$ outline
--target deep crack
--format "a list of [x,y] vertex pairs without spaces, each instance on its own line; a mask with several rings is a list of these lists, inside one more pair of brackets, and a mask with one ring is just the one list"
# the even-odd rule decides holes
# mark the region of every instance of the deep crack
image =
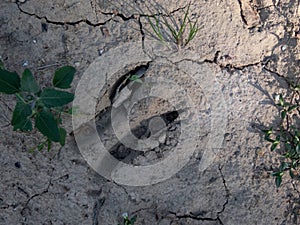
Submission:
[[112,13],[108,13],[100,12],[104,15],[111,15],[111,18],[103,22],[95,23],[94,23],[87,19],[83,19],[76,21],[71,22],[63,21],[54,21],[49,19],[45,16],[40,16],[34,13],[31,13],[26,11],[22,9],[19,3],[16,3],[18,8],[20,11],[21,12],[27,15],[32,16],[40,20],[44,19],[47,23],[57,25],[63,26],[64,25],[70,25],[74,26],[82,23],[86,23],[87,25],[95,27],[102,26],[106,24],[111,21],[117,16],[123,20],[124,21],[131,20],[129,19],[134,19],[134,15],[132,15],[129,17],[124,16],[123,14],[117,13],[118,14]]
[[243,2],[242,4],[241,0],[237,0],[239,4],[240,10],[240,15],[242,20],[244,24],[248,26],[247,21],[244,14],[243,9],[243,4],[242,6]]
[[282,78],[289,86],[291,83],[288,79],[288,78],[277,72],[270,69],[265,66],[264,65],[263,69],[272,74],[278,76],[276,77]]
[[169,211],[169,213],[173,215],[178,219],[191,219],[199,221],[213,221],[218,222],[222,225],[223,225],[223,222],[218,218],[220,217],[215,218],[205,217],[201,217],[190,214],[178,215],[177,214],[177,213]]
[[221,175],[222,180],[224,187],[226,195],[225,194],[226,199],[223,205],[221,210],[217,212],[217,216],[216,218],[208,217],[202,217],[195,215],[194,216],[191,212],[187,214],[179,215],[175,212],[169,211],[169,213],[173,215],[178,219],[191,219],[201,221],[213,221],[218,222],[222,225],[224,225],[224,224],[220,218],[220,215],[225,211],[227,204],[228,206],[229,200],[230,192],[227,185],[224,174],[223,175],[222,168],[224,167],[219,166],[219,168],[218,168]]
[[224,65],[218,62],[218,58],[219,58],[221,52],[220,51],[216,51],[216,52],[213,59],[204,59],[203,62],[206,63],[214,64],[218,65],[221,69],[226,70],[233,70],[231,69],[238,70],[242,70],[248,67],[259,66],[257,65],[262,65],[262,61],[260,61],[252,63],[241,65],[240,66],[234,65],[229,63]]
[[47,186],[44,191],[40,192],[42,193],[37,193],[28,198],[22,210],[21,211],[21,215],[23,215],[25,210],[28,206],[28,205],[31,201],[32,200],[37,197],[40,196],[44,195],[44,194],[48,193],[50,186],[52,183],[52,177],[54,172],[54,168],[52,168],[52,171],[50,176],[48,185]]
[[205,59],[204,62],[213,63],[218,65],[218,60],[220,53],[219,49],[217,52],[216,50],[213,60],[209,59]]
[[224,212],[226,208],[226,206],[229,202],[229,200],[230,192],[226,183],[225,177],[222,171],[222,168],[224,168],[219,165],[219,171],[221,175],[224,187],[226,193],[225,197],[226,195],[226,199],[225,203],[224,203],[221,211],[217,212],[218,216]]
[[98,218],[100,211],[101,207],[103,206],[105,201],[105,197],[101,197],[103,198],[99,198],[98,201],[97,199],[94,205],[93,212],[93,223],[91,224],[96,225],[100,224],[98,222]]
[[140,17],[138,17],[138,22],[140,30],[140,31],[142,38],[142,48],[145,53],[145,48],[144,44],[145,40],[145,33],[143,29],[143,25],[140,19]]

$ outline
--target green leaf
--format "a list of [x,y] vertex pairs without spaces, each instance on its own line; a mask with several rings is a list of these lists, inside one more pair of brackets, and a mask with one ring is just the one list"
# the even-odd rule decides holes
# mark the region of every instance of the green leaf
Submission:
[[21,90],[27,92],[37,93],[39,91],[39,87],[37,83],[30,70],[29,69],[25,69],[22,75],[21,82]]
[[286,117],[287,111],[285,110],[284,109],[281,113],[281,118],[284,119]]
[[40,97],[41,102],[47,107],[51,108],[52,107],[57,107],[65,105],[73,101],[74,97],[75,96],[71,93],[47,88],[49,89],[44,89]]
[[66,135],[67,133],[65,129],[63,128],[59,128],[60,138],[60,142],[61,146],[64,146],[65,144]]
[[279,105],[283,107],[284,107],[285,104],[284,99],[282,94],[280,94],[279,97]]
[[289,169],[291,164],[286,162],[281,162],[281,164],[279,170],[282,172],[286,170],[287,169]]
[[279,143],[280,142],[276,141],[271,145],[271,151],[274,151],[278,145]]
[[0,69],[4,69],[4,64],[2,60],[0,60]]
[[128,76],[129,80],[139,83],[143,83],[143,82],[139,77],[138,75],[130,75]]
[[60,135],[58,126],[54,117],[51,112],[47,109],[43,109],[42,111],[37,114],[35,121],[35,125],[38,130],[49,139],[52,141],[57,142],[61,141],[60,140]]
[[20,86],[20,78],[16,72],[10,72],[6,70],[2,69],[0,69],[0,92],[2,92],[6,94],[13,94],[19,92]]
[[285,146],[288,152],[290,152],[292,149],[292,147],[290,143],[288,141],[287,143],[286,141]]
[[65,89],[72,87],[70,86],[73,80],[76,70],[74,67],[70,66],[65,66],[56,70],[54,76],[53,81],[53,85],[58,88]]
[[194,40],[194,38],[200,29],[200,27],[198,27],[197,22],[196,20],[193,25],[191,21],[189,21],[190,26],[190,30],[187,41],[186,40],[186,44],[189,43],[193,38]]
[[130,221],[132,225],[133,224],[136,222],[137,216],[133,216],[135,217],[132,217]]
[[298,165],[298,164],[296,160],[292,160],[292,168],[295,169]]
[[289,174],[292,179],[294,179],[295,176],[292,170],[289,170]]
[[43,150],[45,146],[45,142],[42,143],[38,145],[38,148],[37,146],[38,151],[42,151]]
[[296,144],[299,143],[300,139],[299,141],[299,136],[296,134],[299,132],[295,132],[294,140],[292,141]]
[[190,10],[190,5],[189,3],[187,10],[186,10],[184,18],[179,31],[178,33],[178,37],[181,38],[185,29],[186,25],[186,22],[188,18],[189,8]]
[[276,176],[275,181],[276,186],[277,188],[280,187],[280,186],[282,182],[282,176],[278,175],[280,176]]
[[18,130],[19,129],[22,131],[31,131],[32,129],[32,124],[29,118],[30,115],[31,117],[32,111],[30,105],[25,103],[21,101],[18,101],[15,107],[13,114],[12,122],[11,122],[14,128],[14,130]]
[[47,142],[47,148],[48,152],[51,150],[52,144],[51,140],[48,139]]
[[295,86],[294,89],[296,91],[300,91],[300,86],[298,85],[299,86]]
[[271,128],[267,130],[262,130],[262,131],[265,135],[270,136],[273,132],[273,128]]
[[289,106],[288,111],[289,112],[290,112],[298,108],[298,106],[296,105],[291,105],[293,106]]

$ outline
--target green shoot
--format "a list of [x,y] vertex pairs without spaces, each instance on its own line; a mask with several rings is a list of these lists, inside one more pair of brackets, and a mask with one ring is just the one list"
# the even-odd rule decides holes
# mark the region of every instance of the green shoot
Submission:
[[46,139],[31,150],[37,149],[40,151],[46,147],[47,147],[48,151],[52,148],[52,142],[58,142],[61,146],[65,146],[66,133],[67,133],[65,129],[61,127],[62,121],[61,116],[64,111],[64,107],[74,100],[74,94],[60,89],[69,89],[75,73],[75,68],[67,65],[56,70],[52,80],[53,87],[41,89],[37,83],[33,75],[29,69],[25,69],[21,77],[15,72],[11,72],[7,70],[2,66],[0,69],[0,92],[10,95],[13,94],[17,97],[17,102],[12,116],[11,125],[13,126],[13,130],[18,130],[24,132],[29,132],[36,128]]
[[270,150],[274,152],[279,149],[280,151],[276,152],[281,156],[281,162],[280,166],[276,169],[273,175],[275,178],[275,183],[278,188],[282,183],[282,179],[286,171],[292,179],[300,179],[299,169],[300,167],[300,131],[297,125],[297,119],[293,115],[298,112],[299,104],[298,106],[298,101],[296,98],[298,92],[294,90],[291,96],[288,101],[284,98],[282,94],[276,96],[274,100],[275,105],[279,108],[279,113],[280,123],[277,129],[270,128],[262,131],[264,134],[266,141],[270,143]]
[[[121,225],[134,225],[135,221],[136,223],[136,218],[138,217],[134,216],[131,218],[130,219],[127,213],[125,213],[122,215],[123,219],[123,224]],[[119,223],[118,225],[120,225]]]
[[[194,39],[200,28],[198,26],[197,21],[193,23],[189,18],[190,2],[185,12],[183,20],[180,25],[181,26],[178,26],[171,17],[163,16],[162,14],[162,20],[159,20],[157,16],[148,16],[148,20],[153,31],[158,39],[164,43],[170,41],[175,43],[178,47],[178,48],[185,47],[188,43]],[[187,28],[188,26],[189,28],[189,32],[185,35]],[[154,22],[150,19],[154,18]],[[171,40],[168,38],[171,37]]]

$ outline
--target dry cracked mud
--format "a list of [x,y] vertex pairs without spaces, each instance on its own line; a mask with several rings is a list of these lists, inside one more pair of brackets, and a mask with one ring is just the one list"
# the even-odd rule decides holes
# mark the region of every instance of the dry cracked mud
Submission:
[[[269,149],[257,127],[261,124],[270,124],[277,111],[270,98],[276,94],[287,91],[287,80],[298,77],[300,56],[299,47],[300,30],[299,25],[300,10],[299,1],[275,0],[207,0],[191,1],[190,10],[191,19],[198,21],[201,28],[194,39],[185,47],[176,52],[172,46],[166,50],[166,46],[154,39],[147,17],[155,14],[158,6],[178,21],[183,15],[188,3],[182,0],[170,1],[153,1],[55,0],[51,1],[39,0],[16,1],[2,0],[0,4],[0,56],[7,68],[21,73],[26,66],[36,74],[36,79],[44,86],[51,84],[51,75],[57,67],[68,64],[76,67],[77,71],[72,91],[76,90],[85,80],[90,85],[85,88],[87,99],[95,99],[93,113],[86,116],[84,121],[94,120],[96,130],[91,134],[83,129],[85,124],[75,124],[74,133],[70,116],[64,119],[69,134],[65,148],[56,146],[50,151],[29,153],[28,149],[37,144],[40,138],[39,134],[26,134],[13,131],[10,121],[14,104],[14,96],[0,95],[0,166],[0,224],[6,225],[17,224],[67,224],[116,225],[120,223],[124,212],[137,216],[136,224],[181,225],[255,225],[283,225],[300,224],[300,192],[299,183],[285,178],[281,188],[276,189],[272,175],[273,166],[278,165],[278,159]],[[123,181],[132,175],[124,173],[122,165],[113,165],[106,177],[100,176],[87,161],[76,136],[81,131],[87,132],[81,142],[90,144],[92,155],[93,143],[89,142],[89,136],[97,135],[112,155],[121,162],[137,166],[154,164],[175,153],[174,149],[180,142],[178,138],[184,130],[181,121],[197,118],[200,126],[188,130],[187,138],[196,134],[198,143],[193,142],[195,150],[181,170],[162,182],[144,186],[119,184],[113,177]],[[115,101],[116,91],[131,71],[137,72],[141,66],[147,67],[143,79],[161,77],[173,80],[187,91],[183,93],[179,89],[171,90],[170,83],[156,82],[146,91],[159,92],[161,96],[173,94],[170,102],[156,97],[134,101],[127,100],[132,93],[135,83],[126,86],[121,94],[122,100]],[[130,112],[129,125],[135,137],[145,140],[153,134],[157,134],[156,146],[145,152],[135,151],[121,143],[112,126],[118,126],[111,115],[115,107],[123,107]],[[180,104],[175,107],[171,103],[184,97],[186,93],[195,104],[195,114],[184,114],[186,108]],[[212,134],[223,136],[217,152],[205,151],[209,142],[215,138]],[[87,103],[80,106],[83,111],[91,106]],[[220,106],[227,111],[225,116],[218,110]],[[85,74],[95,74],[90,80],[85,78]],[[161,123],[167,127],[162,132]],[[212,155],[212,161],[204,161]],[[157,171],[152,171],[155,178]],[[162,86],[163,92],[157,90]]]

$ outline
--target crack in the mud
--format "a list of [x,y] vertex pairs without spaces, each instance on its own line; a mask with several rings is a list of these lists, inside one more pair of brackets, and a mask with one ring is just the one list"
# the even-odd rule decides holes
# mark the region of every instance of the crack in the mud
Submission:
[[215,52],[214,57],[211,61],[211,59],[206,59],[202,62],[213,63],[218,65],[218,59],[221,52],[219,50]]
[[101,197],[103,198],[99,198],[98,201],[97,199],[94,205],[93,212],[93,223],[91,224],[96,225],[100,224],[98,222],[98,218],[100,211],[101,207],[103,206],[105,201],[105,197]]
[[[172,61],[166,57],[161,56],[161,58],[163,58],[169,62],[170,63],[176,65],[185,61],[188,61],[193,63],[200,64],[206,63],[213,64],[217,65],[222,70],[232,71],[233,70],[237,70],[241,71],[248,67],[261,66],[264,68],[265,68],[265,63],[264,65],[263,61],[259,61],[252,63],[241,65],[234,65],[229,63],[224,65],[224,64],[218,62],[218,59],[220,55],[221,51],[216,51],[214,55],[213,59],[202,59],[204,58],[197,60],[193,59],[189,59],[185,58],[175,62]],[[280,75],[277,75],[283,78],[284,78],[284,76]],[[269,72],[273,73],[270,71],[269,71]],[[274,73],[276,73],[275,71]]]
[[269,68],[265,66],[263,66],[263,69],[270,73],[275,75],[281,78],[288,84],[290,84],[289,80],[286,78],[288,77],[286,77],[281,74],[277,72],[272,70]]
[[53,21],[49,19],[45,16],[41,16],[34,13],[31,13],[26,11],[21,8],[20,4],[16,3],[18,8],[20,11],[21,12],[27,15],[32,16],[40,20],[44,19],[47,23],[57,25],[63,26],[64,25],[70,25],[74,26],[83,23],[85,23],[90,26],[95,27],[102,26],[113,20],[114,20],[115,16],[119,17],[120,18],[124,21],[127,21],[131,19],[134,19],[134,15],[132,15],[129,17],[124,16],[123,14],[117,13],[118,14],[112,13],[106,13],[100,12],[104,15],[111,15],[111,18],[103,22],[95,23],[94,23],[87,19],[83,19],[76,21],[71,22],[65,21],[64,22],[60,21]]
[[221,175],[224,187],[226,194],[226,200],[221,211],[217,212],[218,218],[219,216],[219,215],[223,213],[225,211],[226,207],[226,206],[229,202],[230,191],[229,190],[226,182],[225,177],[222,171],[222,168],[224,168],[219,165],[219,171]]
[[110,181],[114,184],[115,184],[115,185],[123,190],[128,197],[129,193],[126,188],[122,185],[119,184],[113,180]]
[[222,225],[224,225],[222,221],[221,221],[219,217],[215,218],[205,217],[201,217],[195,216],[191,214],[178,215],[177,213],[169,211],[169,213],[173,215],[178,219],[191,219],[201,221],[213,221],[218,222]]
[[213,59],[205,59],[201,62],[204,63],[206,63],[215,64],[221,68],[221,69],[228,70],[233,70],[231,69],[238,70],[242,70],[246,68],[256,66],[264,64],[260,61],[252,63],[241,65],[240,66],[234,65],[229,63],[224,65],[218,62],[218,58],[219,58],[221,52],[220,51],[216,51],[216,52]]
[[142,38],[142,48],[145,53],[145,33],[143,29],[143,25],[140,19],[140,17],[138,17],[138,22],[140,31]]
[[270,73],[274,74],[279,77],[284,78],[286,78],[284,76],[279,73],[268,68],[269,67],[264,66],[264,70],[265,70]]
[[227,204],[228,206],[229,200],[230,192],[227,185],[224,174],[223,175],[222,169],[223,167],[219,165],[219,169],[218,167],[221,176],[225,191],[226,195],[225,194],[226,199],[223,205],[221,210],[217,212],[217,216],[216,218],[208,217],[202,217],[195,215],[194,216],[191,212],[188,214],[179,215],[175,212],[169,211],[169,213],[173,215],[178,219],[191,219],[201,221],[213,221],[218,222],[222,225],[224,225],[224,224],[220,218],[220,215],[225,211]]
[[252,63],[239,66],[237,66],[230,64],[226,64],[225,66],[221,65],[218,65],[222,68],[225,69],[229,69],[242,70],[249,67],[252,67],[261,65],[262,62],[260,61],[258,62],[256,62]]
[[248,26],[248,24],[243,11],[243,4],[242,6],[243,2],[242,4],[241,0],[237,0],[239,4],[240,10],[240,15],[242,20],[244,24]]
[[52,179],[54,171],[54,168],[52,168],[52,170],[49,180],[48,184],[44,191],[40,192],[42,193],[37,193],[28,198],[25,204],[20,213],[22,214],[20,215],[23,215],[25,210],[28,206],[29,203],[35,198],[43,195],[47,193],[48,193],[50,186],[52,183]]

